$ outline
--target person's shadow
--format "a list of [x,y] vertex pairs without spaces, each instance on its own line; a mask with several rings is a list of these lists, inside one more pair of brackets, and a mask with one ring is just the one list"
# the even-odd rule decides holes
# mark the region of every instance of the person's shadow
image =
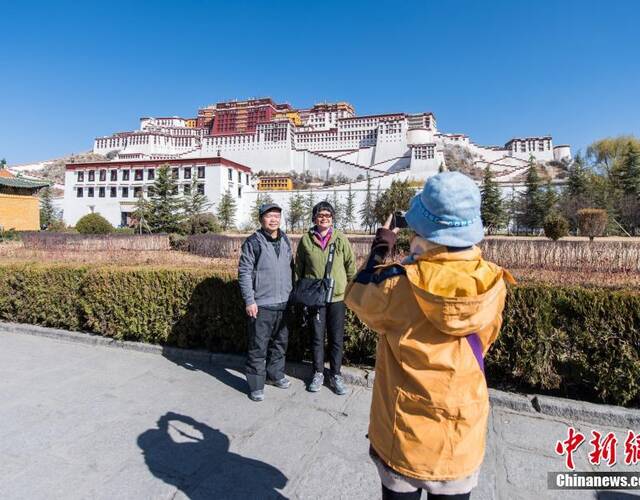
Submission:
[[176,487],[192,500],[217,499],[286,498],[276,490],[284,488],[287,483],[287,477],[275,467],[266,463],[229,452],[229,438],[223,433],[190,417],[172,412],[168,412],[158,419],[156,428],[149,429],[138,436],[137,443],[142,451],[146,464],[152,474],[167,483]]
[[636,499],[640,498],[637,494],[625,493],[617,491],[597,491],[596,494],[598,500],[629,500]]

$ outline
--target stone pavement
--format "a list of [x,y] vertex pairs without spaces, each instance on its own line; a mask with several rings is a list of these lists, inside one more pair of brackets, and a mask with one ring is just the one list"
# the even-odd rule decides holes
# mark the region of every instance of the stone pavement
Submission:
[[[13,333],[0,333],[0,499],[126,499],[313,498],[380,499],[378,476],[368,458],[366,433],[371,392],[368,388],[352,386],[347,397],[337,397],[325,389],[315,395],[305,391],[303,382],[295,378],[289,391],[267,386],[265,402],[253,403],[246,396],[243,375],[235,370],[174,361],[158,355],[61,341]],[[546,485],[546,471],[563,471],[563,459],[552,452],[556,440],[566,439],[567,420],[493,407],[491,416],[485,461],[479,487],[472,493],[472,499],[640,498],[640,492],[549,491]],[[586,449],[577,455],[578,470],[594,470],[586,461]],[[587,434],[594,425],[573,423],[578,429]],[[601,431],[615,430],[620,438],[627,430],[594,426]]]

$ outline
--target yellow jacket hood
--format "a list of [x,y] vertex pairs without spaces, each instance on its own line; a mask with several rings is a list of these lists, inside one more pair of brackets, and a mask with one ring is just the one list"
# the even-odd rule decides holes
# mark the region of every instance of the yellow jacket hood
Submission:
[[481,250],[477,247],[452,253],[444,247],[438,246],[413,259],[411,264],[404,266],[407,278],[411,285],[411,289],[417,303],[430,322],[441,332],[451,335],[465,335],[470,332],[480,330],[487,326],[502,311],[502,304],[498,299],[505,286],[503,278],[514,284],[512,275],[496,265],[481,258]]

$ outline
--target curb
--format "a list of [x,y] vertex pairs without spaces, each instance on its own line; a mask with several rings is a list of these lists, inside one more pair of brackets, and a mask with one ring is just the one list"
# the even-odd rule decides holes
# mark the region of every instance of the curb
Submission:
[[[542,415],[593,424],[631,429],[640,428],[640,410],[536,394],[528,395],[506,392],[489,388],[489,398],[493,408],[500,408],[535,415]],[[26,324],[12,323],[0,321],[0,333],[19,334],[48,338],[68,342],[122,349],[150,354],[161,355],[173,360],[189,361],[221,367],[244,368],[245,359],[244,355],[216,353],[200,350],[194,350],[136,342],[116,340],[91,333],[83,333]],[[375,371],[351,367],[343,367],[342,374],[347,384],[371,388],[375,379]],[[310,363],[287,362],[286,374],[304,380],[310,376],[311,368]]]

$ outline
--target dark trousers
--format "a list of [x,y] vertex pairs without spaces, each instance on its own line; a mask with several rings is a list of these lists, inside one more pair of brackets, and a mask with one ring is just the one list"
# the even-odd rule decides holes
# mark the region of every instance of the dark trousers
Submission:
[[[399,493],[390,490],[383,485],[382,488],[382,500],[419,500],[421,497],[421,490],[416,490],[415,492]],[[428,500],[470,500],[470,493],[451,495],[439,495],[430,493],[426,496]]]
[[324,346],[325,342],[325,331],[327,332],[329,352],[330,374],[339,376],[341,369],[343,354],[345,313],[346,309],[343,301],[329,303],[327,306],[311,310],[311,343],[313,358],[313,367],[315,372],[323,372],[324,368],[325,354]]
[[248,318],[248,348],[246,366],[246,377],[251,392],[263,389],[267,376],[274,381],[282,379],[285,375],[285,356],[288,339],[288,329],[287,324],[288,314],[286,310],[274,310],[258,307],[257,319]]

